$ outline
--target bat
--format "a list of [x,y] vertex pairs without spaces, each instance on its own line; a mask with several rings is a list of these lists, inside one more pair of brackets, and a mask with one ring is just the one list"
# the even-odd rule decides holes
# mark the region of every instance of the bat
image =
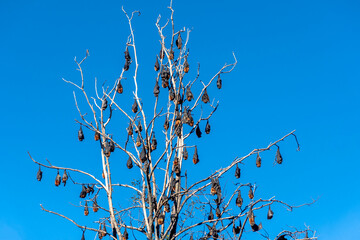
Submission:
[[157,80],[156,83],[154,87],[153,93],[155,97],[159,97],[158,96],[160,92],[160,88]]
[[59,171],[58,169],[57,174],[55,180],[55,186],[59,186],[61,182],[61,176],[59,175]]
[[185,58],[185,61],[183,67],[184,72],[187,73],[189,72],[189,64],[187,60],[187,58]]
[[127,159],[127,164],[126,165],[128,169],[130,169],[134,166],[133,165],[131,158],[129,157],[128,161]]
[[268,220],[272,219],[274,214],[272,210],[271,209],[270,204],[269,207],[267,215],[267,219],[270,219]]
[[220,73],[218,76],[217,82],[216,85],[217,83],[217,88],[220,89],[222,88],[222,81],[220,77]]
[[239,207],[241,207],[243,203],[243,199],[241,195],[241,191],[239,189],[238,194],[238,195],[236,199],[236,205]]
[[97,212],[99,209],[98,205],[96,201],[96,200],[95,198],[92,205],[93,211],[93,212]]
[[256,165],[259,169],[261,166],[261,158],[258,152],[257,154],[256,161]]
[[[138,122],[137,129],[139,132],[142,132],[143,129],[142,126],[140,119]],[[136,132],[137,132],[137,131],[136,130]]]
[[151,143],[151,149],[152,151],[156,149],[157,147],[157,141],[155,137],[155,133],[153,131],[153,137]]
[[188,152],[186,148],[184,146],[183,151],[183,159],[186,160],[188,159]]
[[41,181],[42,177],[42,172],[39,164],[39,169],[37,173],[37,177],[36,177],[38,181]]
[[159,64],[158,59],[156,56],[156,61],[154,66],[154,70],[157,71],[160,69],[160,65]]
[[169,52],[169,59],[172,60],[174,59],[174,51],[171,49]]
[[168,130],[169,126],[169,122],[167,116],[166,117],[165,122],[163,126],[165,130]]
[[208,216],[208,220],[213,220],[214,219],[214,215],[212,211],[212,208],[210,208],[210,212]]
[[67,174],[65,169],[62,177],[62,182],[64,183],[64,187],[65,186],[68,179],[68,175]]
[[182,40],[180,32],[179,31],[178,36],[175,42],[178,49],[181,49],[182,47]]
[[87,193],[86,190],[87,190],[85,186],[83,185],[82,184],[82,189],[80,193],[80,198],[85,198]]
[[169,90],[169,100],[172,101],[174,100],[175,96],[175,94],[172,87],[170,85]]
[[100,132],[99,134],[98,129],[95,133],[94,137],[95,141],[98,141],[100,138]]
[[196,134],[198,138],[201,138],[202,133],[199,127],[199,124],[197,124],[196,130]]
[[193,163],[196,164],[200,161],[199,160],[197,150],[197,146],[195,146],[195,149],[193,157]]
[[101,109],[104,110],[107,108],[108,104],[107,100],[105,97],[102,102]]
[[131,123],[131,120],[127,129],[128,135],[130,135],[130,137],[133,133],[132,121]]
[[189,86],[186,90],[186,99],[189,101],[193,100],[194,98],[193,94]]
[[205,127],[205,133],[208,134],[210,133],[211,128],[208,120],[207,119],[207,123]]
[[86,216],[88,216],[89,212],[88,208],[87,201],[85,201],[84,214]]
[[140,135],[139,132],[136,139],[136,146],[139,147],[141,146],[141,142]]
[[254,198],[254,194],[251,186],[248,193],[248,195],[249,199],[253,199]]
[[135,99],[134,102],[132,106],[132,110],[134,114],[135,113],[138,111],[138,107],[137,102]]
[[241,172],[240,171],[240,167],[239,169],[238,164],[236,164],[235,174],[235,178],[238,178],[236,179],[240,178]]
[[79,141],[83,141],[84,140],[84,136],[81,125],[80,124],[80,128],[78,132],[78,137]]
[[119,82],[117,86],[117,92],[120,94],[124,93],[123,92],[123,87],[120,80],[119,81]]
[[202,100],[205,104],[209,102],[209,98],[206,87],[204,91],[204,92],[201,99],[202,99]]
[[142,150],[140,153],[140,159],[143,164],[147,159],[146,152],[146,151],[145,147],[143,145]]
[[282,156],[278,147],[276,154],[276,161],[278,164],[282,164],[283,160]]

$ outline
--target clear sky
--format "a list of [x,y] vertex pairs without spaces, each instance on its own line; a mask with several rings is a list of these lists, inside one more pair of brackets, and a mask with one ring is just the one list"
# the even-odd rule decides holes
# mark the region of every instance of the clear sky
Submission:
[[[242,181],[255,181],[259,186],[259,191],[267,197],[275,196],[293,204],[299,204],[319,198],[316,204],[289,212],[277,206],[273,223],[263,221],[268,229],[281,230],[283,226],[310,226],[317,231],[321,240],[360,239],[359,145],[360,125],[360,2],[352,0],[308,0],[238,1],[232,0],[212,1],[174,0],[176,28],[188,27],[192,30],[189,41],[191,76],[196,76],[195,66],[201,62],[201,79],[205,81],[212,77],[224,63],[232,61],[232,51],[237,55],[238,65],[232,73],[223,76],[223,88],[220,92],[214,88],[208,91],[210,96],[220,101],[220,106],[212,120],[212,133],[199,141],[200,164],[189,169],[206,175],[218,167],[225,166],[237,156],[244,155],[254,148],[262,147],[296,128],[302,151],[297,152],[293,137],[280,144],[285,163],[272,167],[275,150],[263,155],[263,168],[257,170],[253,158],[247,160],[242,172]],[[73,60],[74,56],[82,57],[88,48],[91,55],[85,66],[86,77],[91,84],[96,76],[100,82],[116,80],[124,63],[124,45],[129,33],[126,19],[121,10],[122,4],[127,11],[140,10],[142,15],[133,19],[140,60],[139,90],[144,99],[153,99],[152,92],[155,76],[153,64],[160,47],[155,22],[159,13],[164,17],[163,22],[168,16],[168,1],[89,1],[42,1],[14,1],[0,0],[0,42],[1,116],[2,136],[0,140],[1,156],[0,238],[7,240],[64,239],[81,239],[81,231],[65,220],[41,211],[39,204],[72,216],[80,216],[77,220],[85,222],[82,210],[71,205],[79,203],[79,189],[71,184],[65,188],[54,188],[55,171],[45,171],[42,183],[36,181],[37,166],[26,156],[29,150],[35,159],[43,161],[48,158],[53,164],[94,170],[92,164],[100,154],[91,140],[92,134],[81,143],[76,139],[78,126],[73,120],[79,118],[73,100],[73,87],[64,83],[61,78],[80,81]],[[119,155],[118,181],[130,176]],[[124,81],[124,90],[130,95],[131,81]],[[120,133],[126,126],[120,124],[113,129]],[[232,179],[223,182],[231,185]]]

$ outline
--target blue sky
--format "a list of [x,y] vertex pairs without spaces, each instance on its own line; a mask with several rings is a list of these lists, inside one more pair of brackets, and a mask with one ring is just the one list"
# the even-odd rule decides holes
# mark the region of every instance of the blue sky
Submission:
[[[320,198],[314,206],[298,209],[289,214],[281,208],[274,208],[279,217],[267,226],[281,231],[282,226],[301,226],[305,223],[317,231],[321,239],[360,239],[359,168],[358,158],[360,127],[360,70],[360,5],[358,1],[262,1],[202,1],[174,0],[176,28],[189,27],[192,31],[190,37],[190,76],[196,76],[195,66],[201,62],[201,79],[205,81],[214,75],[224,63],[232,61],[232,51],[237,55],[238,65],[232,73],[223,76],[223,90],[209,89],[209,96],[221,101],[219,109],[211,121],[212,133],[198,142],[202,172],[189,165],[189,170],[198,171],[199,176],[208,174],[217,167],[225,166],[237,156],[244,155],[254,148],[262,147],[296,128],[302,151],[297,152],[295,141],[291,138],[280,145],[285,162],[280,166],[272,167],[275,150],[263,155],[263,167],[257,170],[253,159],[249,159],[242,171],[242,181],[256,181],[262,194],[269,197],[274,196],[294,204],[299,204]],[[153,101],[152,90],[155,77],[152,65],[159,50],[158,36],[155,23],[158,13],[167,18],[168,1],[87,1],[4,1],[0,2],[0,29],[1,115],[0,122],[3,136],[0,140],[2,155],[2,195],[0,203],[3,207],[0,216],[0,232],[3,239],[81,239],[81,231],[64,220],[41,211],[39,204],[74,216],[82,211],[70,205],[79,203],[78,188],[70,184],[65,188],[54,188],[53,183],[56,171],[44,171],[44,179],[40,184],[35,178],[37,168],[26,155],[29,150],[36,159],[44,161],[46,157],[57,165],[79,167],[96,171],[90,163],[99,152],[90,140],[80,144],[76,137],[78,126],[73,120],[79,118],[73,100],[73,88],[62,81],[62,77],[75,81],[80,80],[73,61],[74,56],[82,57],[88,48],[91,55],[85,66],[85,76],[91,85],[95,76],[102,82],[115,80],[122,68],[124,45],[129,33],[126,19],[121,10],[122,4],[128,11],[141,10],[141,16],[133,19],[140,60],[139,91],[144,100]],[[123,161],[118,168],[119,179],[129,176]],[[131,81],[124,81],[124,91],[132,88]],[[114,126],[114,131],[122,131],[127,126]],[[224,179],[224,184],[231,184],[233,180]],[[80,216],[78,221],[89,221]]]

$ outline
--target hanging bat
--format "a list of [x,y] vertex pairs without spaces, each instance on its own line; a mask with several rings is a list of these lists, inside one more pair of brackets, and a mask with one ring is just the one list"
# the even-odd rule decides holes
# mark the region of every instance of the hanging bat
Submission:
[[261,166],[261,158],[258,152],[257,154],[256,161],[256,165],[259,169]]
[[123,87],[120,80],[119,81],[119,82],[117,86],[117,92],[120,94],[124,93],[123,92]]
[[178,124],[179,125],[175,126],[175,134],[179,137],[181,137],[182,134],[181,129],[182,131],[182,126],[181,121],[178,121]]
[[178,105],[182,104],[183,100],[179,92],[178,94],[176,94],[174,101],[175,104]]
[[88,216],[89,212],[88,208],[87,201],[85,201],[84,214],[86,216]]
[[175,42],[178,49],[181,49],[182,47],[182,40],[180,32],[179,31],[178,36]]
[[243,203],[243,199],[241,195],[241,191],[239,189],[238,194],[238,195],[236,199],[236,206],[241,207]]
[[251,227],[254,232],[258,231],[262,229],[262,223],[261,223],[258,225],[254,223]]
[[64,183],[64,187],[65,186],[68,179],[68,175],[67,174],[65,169],[62,177],[62,182]]
[[85,186],[83,184],[82,186],[82,191],[80,193],[80,198],[85,198],[87,193],[86,190],[87,190]]
[[84,140],[84,136],[81,125],[80,124],[80,128],[78,132],[78,137],[79,141],[83,141]]
[[126,226],[123,234],[123,240],[127,240],[128,238],[128,234]]
[[210,206],[210,212],[208,216],[208,220],[213,220],[214,219],[214,215],[212,211],[212,209]]
[[104,110],[106,109],[108,105],[107,100],[105,97],[102,102],[101,109]]
[[174,58],[174,51],[171,49],[169,52],[169,60],[173,60]]
[[42,177],[42,172],[39,164],[39,169],[37,173],[37,177],[36,177],[38,181],[41,181]]
[[198,138],[201,138],[202,133],[199,127],[199,124],[197,124],[196,130],[196,134]]
[[253,226],[255,223],[255,219],[254,212],[253,214],[252,208],[250,208],[247,214],[247,216],[249,220],[250,225]]
[[156,61],[154,66],[154,70],[157,71],[160,69],[160,65],[159,64],[158,59],[156,56]]
[[143,129],[142,126],[140,119],[138,122],[137,129],[135,132],[138,132],[136,131],[142,132]]
[[84,231],[83,231],[81,240],[85,240]]
[[141,142],[140,135],[139,132],[136,139],[136,146],[139,147],[141,146]]
[[188,159],[188,152],[186,148],[187,147],[183,147],[183,159],[186,160]]
[[207,93],[207,89],[205,88],[204,92],[201,99],[202,99],[202,100],[205,104],[209,102],[209,100],[210,102],[209,97]]
[[162,86],[163,88],[167,88],[169,85],[169,83],[167,79],[162,79]]
[[154,87],[153,93],[155,97],[159,97],[158,96],[160,92],[160,88],[157,80],[156,83]]
[[179,159],[176,155],[173,162],[173,164],[176,165],[174,166],[179,165]]
[[205,133],[208,134],[210,133],[211,128],[208,120],[207,119],[207,123],[205,127]]
[[166,203],[164,205],[164,211],[166,212],[170,212],[170,206],[167,200]]
[[128,169],[130,169],[134,166],[133,165],[131,158],[129,157],[128,161],[127,159],[127,164],[126,165]]
[[276,161],[278,164],[282,164],[283,159],[280,152],[279,147],[278,147],[276,155]]
[[187,60],[187,58],[185,58],[185,61],[183,67],[184,65],[184,72],[187,73],[189,72],[189,64]]
[[144,146],[143,145],[142,150],[140,153],[140,159],[142,163],[145,163],[146,159],[147,161],[146,150]]
[[155,137],[155,132],[153,132],[153,135],[151,143],[151,149],[152,151],[156,149],[157,147],[157,141]]
[[138,111],[138,107],[137,102],[135,99],[134,102],[132,106],[132,110],[134,114],[135,113]]
[[163,59],[165,54],[163,49],[161,49],[159,53],[160,60],[161,59]]
[[164,224],[164,222],[165,214],[163,213],[158,217],[157,221],[158,225],[160,225]]
[[105,141],[103,144],[103,152],[105,156],[109,158],[111,153],[110,150],[110,145],[108,141]]
[[217,82],[216,85],[217,83],[217,88],[220,89],[222,88],[222,81],[220,77],[220,73],[218,76]]
[[112,231],[113,233],[112,234],[113,238],[117,239],[117,234],[116,229],[114,226],[112,230],[114,231]]
[[[99,132],[95,132],[94,138],[96,142],[97,141],[100,139],[100,133]],[[98,131],[98,130],[97,129],[97,131]]]
[[113,140],[111,138],[109,141],[110,152],[114,152],[115,149],[115,145]]
[[168,130],[169,126],[169,122],[167,116],[166,117],[165,122],[163,126],[165,130]]
[[238,166],[238,164],[236,164],[235,174],[235,178],[238,178],[236,179],[240,178],[241,174],[240,169]]
[[174,92],[172,87],[170,85],[169,90],[169,100],[172,101],[174,100],[175,96]]
[[195,149],[193,157],[193,163],[196,164],[200,161],[199,160],[197,150],[197,146],[195,146]]
[[235,223],[235,218],[233,221],[233,231],[234,235],[236,235],[240,233],[241,227],[241,221],[239,220],[240,223],[239,226],[236,226]]
[[130,135],[130,137],[133,133],[132,121],[131,123],[131,120],[127,129],[128,135]]
[[216,214],[217,218],[220,218],[221,216],[221,212],[219,206],[219,204],[216,209]]
[[125,53],[124,51],[126,61],[131,61],[131,59],[128,49],[128,47],[126,47]]
[[61,182],[61,176],[59,175],[59,171],[58,169],[57,174],[55,180],[55,186],[59,186]]
[[194,99],[194,97],[192,92],[190,88],[190,87],[191,86],[187,87],[186,92],[186,98],[188,101],[192,101],[190,100]]
[[254,198],[254,194],[251,186],[248,193],[248,195],[249,199],[253,199]]
[[271,209],[270,204],[269,207],[267,215],[267,219],[270,219],[268,220],[272,219],[274,214],[272,210]]
[[125,70],[123,71],[128,71],[130,66],[130,61],[127,61],[126,59],[123,69]]
[[88,195],[89,193],[89,195],[94,193],[94,183],[91,187],[89,184],[86,191]]
[[96,198],[95,198],[92,205],[93,211],[93,212],[97,212],[99,209],[99,207],[96,201]]
[[287,235],[282,235],[278,237],[277,240],[288,240],[284,237]]

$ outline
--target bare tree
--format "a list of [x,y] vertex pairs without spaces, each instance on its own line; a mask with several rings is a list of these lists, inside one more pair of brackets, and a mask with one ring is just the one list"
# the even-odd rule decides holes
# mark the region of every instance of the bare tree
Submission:
[[[162,25],[160,15],[155,24],[159,35],[160,51],[154,64],[156,75],[153,92],[155,102],[143,102],[138,94],[139,83],[138,78],[139,64],[132,19],[141,13],[136,11],[129,14],[122,9],[128,21],[130,35],[128,37],[125,48],[125,62],[119,77],[109,86],[99,86],[95,78],[95,96],[90,96],[84,78],[82,65],[89,56],[89,50],[81,61],[75,60],[81,79],[79,83],[63,79],[67,83],[73,85],[77,91],[74,95],[75,104],[81,119],[75,121],[80,125],[78,136],[79,141],[84,141],[84,136],[93,131],[95,141],[99,141],[101,158],[93,165],[102,167],[102,178],[94,173],[68,167],[60,167],[48,162],[42,163],[29,156],[39,167],[37,178],[41,182],[43,168],[57,170],[55,185],[66,184],[69,178],[79,189],[85,216],[89,214],[90,209],[103,215],[89,227],[57,212],[46,209],[41,204],[42,210],[57,215],[70,221],[83,231],[83,239],[86,230],[94,232],[100,239],[108,235],[111,239],[128,239],[130,234],[134,237],[160,240],[167,239],[199,238],[228,239],[242,239],[247,228],[267,239],[272,239],[255,217],[260,209],[268,208],[267,218],[271,219],[274,213],[271,207],[274,203],[281,205],[290,210],[313,203],[308,203],[298,206],[294,206],[275,198],[264,199],[256,194],[257,185],[250,183],[237,183],[227,189],[231,194],[223,194],[221,182],[222,177],[227,174],[239,179],[241,174],[239,165],[244,164],[250,156],[256,155],[256,167],[261,167],[261,152],[276,149],[274,165],[281,164],[283,160],[280,151],[280,143],[290,137],[294,137],[299,150],[299,144],[293,131],[264,147],[254,149],[245,156],[236,158],[226,167],[218,169],[203,179],[196,179],[195,175],[189,185],[187,170],[183,163],[190,157],[195,165],[199,163],[202,149],[198,149],[196,145],[186,145],[187,139],[194,134],[201,138],[202,132],[199,123],[205,123],[205,135],[211,132],[210,121],[220,104],[208,95],[207,88],[222,88],[222,76],[231,72],[238,63],[233,53],[233,63],[225,64],[205,82],[199,80],[200,66],[194,68],[187,63],[190,56],[188,48],[190,30],[185,28],[175,30],[174,19],[174,11],[170,2],[170,18]],[[122,151],[129,157],[126,166],[130,169],[134,167],[139,171],[139,179],[121,179],[122,183],[115,182],[111,172],[111,160],[113,151]],[[303,230],[291,229],[271,237],[277,239],[317,239],[315,232],[307,227]],[[125,188],[133,191],[133,205],[117,207],[113,195],[113,188]],[[128,99],[127,103],[132,103],[131,112],[126,103],[117,100],[119,95],[123,93],[122,81],[128,80],[125,75],[131,75],[133,82],[133,99]],[[113,133],[108,131],[115,110],[128,120],[128,125],[122,126],[123,132]],[[75,178],[79,174],[85,175],[90,181],[78,183]],[[190,68],[198,73],[193,80],[186,76]],[[153,105],[153,112],[145,112],[143,105]],[[166,102],[159,101],[159,94],[169,95]],[[100,197],[106,198],[107,205],[100,205],[97,200]],[[156,140],[155,131],[163,135],[160,142]],[[163,31],[167,28],[171,28],[171,35],[167,37]],[[83,105],[88,106],[91,114],[83,112]],[[78,102],[78,92],[82,95],[83,103]],[[195,223],[188,221],[189,218],[198,219]]]

